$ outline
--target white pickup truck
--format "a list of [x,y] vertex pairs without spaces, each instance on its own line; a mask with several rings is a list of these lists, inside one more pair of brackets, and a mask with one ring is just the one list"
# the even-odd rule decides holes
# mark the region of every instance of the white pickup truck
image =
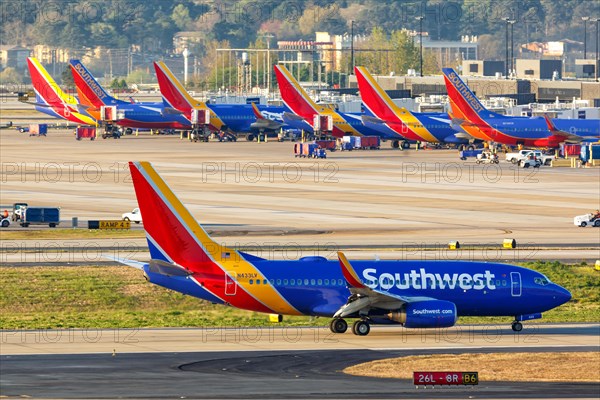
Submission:
[[506,161],[510,162],[514,164],[518,164],[522,161],[528,159],[531,154],[540,161],[542,165],[549,165],[555,157],[554,155],[547,155],[538,150],[521,150],[518,152],[507,153],[505,157]]

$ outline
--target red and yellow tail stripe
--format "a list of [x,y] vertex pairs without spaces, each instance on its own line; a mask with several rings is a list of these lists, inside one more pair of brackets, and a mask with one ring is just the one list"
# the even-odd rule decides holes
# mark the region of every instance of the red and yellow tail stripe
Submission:
[[[188,211],[150,164],[146,162],[131,162],[130,168],[140,209],[144,219],[144,227],[149,235],[169,259],[194,273],[194,279],[211,293],[236,307],[262,312],[292,315],[302,315],[271,284],[260,270],[236,251],[214,242]],[[238,286],[234,296],[227,292],[226,279],[232,279]],[[259,280],[260,284],[255,283]]]
[[78,124],[87,125],[96,125],[96,120],[79,112],[77,99],[73,96],[63,92],[58,85],[38,60],[32,56],[27,59],[31,79],[35,91],[39,96],[46,103],[60,116],[65,119]]
[[[399,134],[409,139],[435,143],[440,142],[437,138],[429,132],[415,116],[406,109],[398,107],[381,87],[365,67],[355,67],[355,71],[359,87],[361,98],[366,107],[376,116],[385,121],[390,121],[393,125],[397,124],[401,126]],[[397,128],[393,126],[392,128],[396,130]]]
[[347,282],[351,287],[358,288],[364,288],[365,286],[360,279],[358,275],[352,266],[343,252],[338,252],[338,258],[343,275]]
[[219,130],[225,125],[218,115],[207,106],[206,103],[195,99],[190,95],[181,83],[169,69],[164,62],[159,61],[154,63],[156,73],[161,93],[168,103],[175,109],[183,112],[186,117],[191,121],[191,112],[193,109],[202,110],[209,110],[210,114],[210,123],[214,130]]
[[348,134],[356,136],[362,136],[362,134],[350,125],[340,114],[328,107],[317,105],[310,97],[299,83],[287,69],[282,65],[274,65],[274,68],[279,87],[280,93],[283,101],[290,110],[303,118],[312,126],[314,115],[331,116],[333,120],[334,129],[333,134],[336,136],[342,136]]

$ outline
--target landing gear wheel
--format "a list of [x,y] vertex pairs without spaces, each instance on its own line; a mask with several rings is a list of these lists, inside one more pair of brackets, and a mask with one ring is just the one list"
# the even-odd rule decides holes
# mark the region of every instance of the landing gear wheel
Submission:
[[511,326],[513,331],[518,332],[522,331],[523,327],[522,323],[517,321],[514,321]]
[[338,318],[334,319],[330,322],[330,328],[331,332],[336,333],[345,333],[348,327],[347,323],[344,319]]
[[369,334],[370,330],[370,326],[368,322],[363,320],[358,320],[353,324],[352,331],[355,335],[361,336],[365,336]]

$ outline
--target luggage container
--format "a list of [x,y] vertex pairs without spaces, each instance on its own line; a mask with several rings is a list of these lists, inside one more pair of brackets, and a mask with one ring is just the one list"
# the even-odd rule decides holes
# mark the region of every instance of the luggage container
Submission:
[[470,157],[476,157],[483,152],[483,149],[479,149],[475,150],[463,150],[459,152],[459,156],[461,160],[465,160]]
[[302,156],[305,157],[313,157],[315,151],[318,147],[319,146],[313,143],[304,143],[302,147]]
[[46,124],[32,124],[30,125],[29,126],[29,136],[45,136],[47,135],[48,125]]
[[60,222],[60,209],[56,207],[27,207],[21,220],[20,226],[27,227],[32,224],[37,225],[48,225],[51,227],[57,226]]
[[359,147],[363,149],[378,149],[380,146],[380,138],[377,136],[364,136],[360,138],[360,145]]
[[579,156],[581,152],[581,147],[583,147],[579,144],[565,144],[564,147],[564,157],[575,156]]
[[335,151],[336,145],[336,144],[335,140],[316,140],[314,143],[318,145],[320,148],[332,151]]
[[96,137],[96,128],[94,127],[77,127],[76,132],[76,140],[80,140],[83,138],[88,138],[93,141]]

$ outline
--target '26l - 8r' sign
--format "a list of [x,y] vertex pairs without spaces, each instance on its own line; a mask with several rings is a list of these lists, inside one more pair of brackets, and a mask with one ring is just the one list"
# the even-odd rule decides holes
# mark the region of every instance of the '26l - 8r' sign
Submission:
[[478,372],[413,372],[413,377],[414,385],[418,386],[453,385],[478,385]]

